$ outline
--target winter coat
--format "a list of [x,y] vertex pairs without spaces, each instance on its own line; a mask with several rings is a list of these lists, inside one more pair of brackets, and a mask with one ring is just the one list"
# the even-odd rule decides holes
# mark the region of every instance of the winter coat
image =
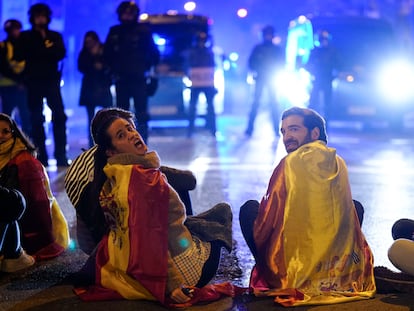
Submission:
[[112,106],[112,96],[110,91],[111,79],[108,67],[104,63],[102,53],[96,54],[92,54],[86,49],[82,49],[78,56],[78,69],[83,75],[82,79],[79,103],[80,106],[95,107],[108,107]]
[[154,42],[150,28],[146,24],[140,23],[134,23],[130,24],[122,24],[111,27],[104,45],[104,58],[106,62],[115,76],[131,76],[144,77],[145,73],[158,63],[160,59],[160,54],[158,49]]
[[30,81],[35,80],[61,80],[61,70],[60,63],[66,55],[66,48],[61,34],[55,31],[49,30],[47,28],[45,38],[36,30],[32,29],[32,30],[23,31],[20,35],[16,43],[15,58],[17,60],[26,60],[26,66],[24,72],[25,78]]

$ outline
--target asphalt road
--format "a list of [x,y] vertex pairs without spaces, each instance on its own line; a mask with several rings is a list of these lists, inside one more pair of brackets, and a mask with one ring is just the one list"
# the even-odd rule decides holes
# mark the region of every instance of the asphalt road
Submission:
[[[163,128],[154,123],[149,137],[149,147],[159,153],[163,164],[178,168],[191,169],[197,177],[197,187],[191,194],[195,215],[222,201],[229,202],[235,215],[233,228],[235,247],[231,255],[223,250],[223,259],[215,281],[228,280],[239,286],[247,286],[250,272],[254,262],[241,235],[238,219],[238,208],[248,199],[260,199],[266,189],[269,178],[275,165],[284,154],[284,149],[278,138],[273,135],[266,113],[258,116],[258,128],[250,139],[244,137],[245,116],[219,116],[219,135],[215,139],[200,127],[195,137],[187,139],[183,128]],[[364,132],[348,125],[336,124],[329,133],[329,143],[347,161],[353,197],[362,202],[365,208],[365,217],[362,229],[373,251],[376,264],[394,269],[385,254],[392,241],[390,229],[394,221],[403,217],[413,217],[414,185],[414,128],[408,128],[401,134],[392,133],[385,128]],[[0,310],[166,310],[156,303],[139,301],[81,302],[72,292],[71,274],[78,270],[87,257],[76,245],[74,211],[63,189],[64,169],[50,167],[49,172],[54,192],[68,220],[73,241],[72,246],[60,258],[38,264],[22,272],[13,274],[0,274]],[[294,310],[414,310],[414,295],[401,293],[377,294],[376,299],[329,306],[298,307]],[[249,295],[237,299],[225,298],[211,304],[191,307],[190,310],[281,310],[289,309],[275,305],[271,299],[255,299]],[[88,146],[84,118],[77,116],[68,118],[69,157],[73,158]],[[49,139],[49,148],[53,148]]]

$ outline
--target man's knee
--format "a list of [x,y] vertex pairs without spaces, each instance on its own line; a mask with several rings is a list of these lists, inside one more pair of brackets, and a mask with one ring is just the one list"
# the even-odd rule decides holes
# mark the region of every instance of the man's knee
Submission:
[[260,204],[258,201],[254,200],[248,200],[240,207],[239,214],[239,219],[240,223],[252,222],[256,219],[258,212],[258,211]]

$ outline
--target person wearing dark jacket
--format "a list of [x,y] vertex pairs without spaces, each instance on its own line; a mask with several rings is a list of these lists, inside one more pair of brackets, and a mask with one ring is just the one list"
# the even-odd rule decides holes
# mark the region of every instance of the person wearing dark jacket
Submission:
[[22,194],[17,189],[10,189],[0,186],[0,200],[2,203],[2,207],[0,210],[0,271],[7,272],[15,272],[26,268],[32,266],[35,262],[34,258],[26,253],[23,249],[20,242],[20,231],[18,221],[22,216],[26,207],[26,202]]
[[196,108],[200,93],[204,93],[207,104],[206,127],[214,137],[216,134],[216,118],[214,104],[214,96],[216,95],[217,91],[214,84],[215,62],[214,54],[209,39],[208,34],[204,32],[201,32],[197,34],[195,45],[188,50],[186,54],[186,70],[192,84],[191,87],[190,103],[189,108],[189,119],[188,136],[191,137],[194,131],[194,124],[196,116]]
[[255,85],[253,101],[249,115],[247,127],[245,131],[246,136],[250,137],[253,133],[254,129],[254,125],[264,90],[266,90],[269,100],[268,104],[271,112],[271,116],[274,132],[276,136],[279,136],[279,131],[280,109],[277,97],[277,92],[275,84],[275,78],[279,70],[283,69],[285,53],[281,47],[273,43],[273,40],[275,36],[275,30],[273,26],[267,26],[262,29],[263,42],[254,47],[249,57],[248,62],[249,69],[255,73]]
[[331,35],[325,31],[318,32],[318,43],[311,52],[309,60],[305,68],[311,73],[313,79],[312,84],[312,90],[310,96],[309,107],[323,114],[327,124],[327,128],[329,129],[329,124],[333,110],[332,103],[332,82],[335,77],[335,73],[340,65],[340,61],[337,50],[334,47],[331,42]]
[[130,99],[133,99],[135,112],[137,121],[137,128],[145,142],[148,138],[148,123],[149,119],[148,106],[148,100],[147,75],[160,60],[160,53],[154,42],[150,28],[145,23],[138,23],[139,8],[134,2],[124,1],[118,6],[117,13],[120,24],[111,27],[104,44],[104,58],[114,76],[116,92],[116,103],[117,107],[130,111]]
[[51,11],[48,5],[42,3],[38,3],[31,6],[29,10],[29,18],[32,28],[22,32],[16,45],[16,49],[15,60],[25,60],[26,64],[24,72],[28,95],[28,102],[33,128],[37,130],[33,132],[33,140],[38,149],[38,159],[46,166],[48,166],[48,156],[45,143],[46,136],[43,124],[45,120],[43,113],[43,100],[46,99],[48,105],[52,112],[52,116],[54,143],[54,156],[58,166],[68,166],[68,160],[66,154],[66,146],[67,142],[66,131],[66,125],[67,117],[65,113],[60,87],[61,75],[61,69],[59,65],[66,55],[66,50],[63,39],[60,33],[50,30],[48,26],[51,21]]
[[23,82],[23,72],[25,65],[25,61],[15,61],[14,58],[15,45],[17,40],[20,35],[22,27],[22,23],[18,20],[14,19],[7,19],[4,24],[4,29],[7,35],[6,39],[0,42],[0,93],[2,109],[1,111],[6,114],[11,115],[17,107],[19,119],[18,120],[24,132],[30,137],[32,136],[31,129],[31,121],[27,101],[27,96],[26,89]]
[[89,146],[93,147],[93,141],[90,135],[90,124],[95,112],[96,107],[108,107],[112,106],[112,96],[110,91],[111,79],[109,69],[104,62],[103,57],[103,46],[98,35],[95,31],[89,31],[85,33],[82,48],[78,56],[78,69],[83,75],[80,93],[79,105],[85,107],[87,111],[88,123],[88,127],[87,131],[89,138]]

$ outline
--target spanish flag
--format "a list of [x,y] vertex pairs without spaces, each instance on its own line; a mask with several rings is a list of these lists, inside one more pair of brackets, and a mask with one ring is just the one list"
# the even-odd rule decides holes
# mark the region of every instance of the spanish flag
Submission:
[[277,303],[287,306],[322,304],[330,304],[361,299],[371,298],[375,295],[376,289],[373,272],[373,255],[361,230],[353,203],[345,162],[336,154],[336,150],[328,147],[321,140],[304,145],[286,156],[278,165],[272,175],[266,195],[262,199],[254,228],[254,237],[258,252],[256,264],[252,271],[250,285],[257,296],[274,296]]
[[159,169],[145,169],[137,165],[106,164],[104,170],[108,178],[101,193],[100,201],[110,227],[110,231],[99,244],[96,259],[96,284],[83,292],[76,291],[82,300],[134,299],[157,300],[164,304],[167,278],[168,238],[168,214],[169,188]]

